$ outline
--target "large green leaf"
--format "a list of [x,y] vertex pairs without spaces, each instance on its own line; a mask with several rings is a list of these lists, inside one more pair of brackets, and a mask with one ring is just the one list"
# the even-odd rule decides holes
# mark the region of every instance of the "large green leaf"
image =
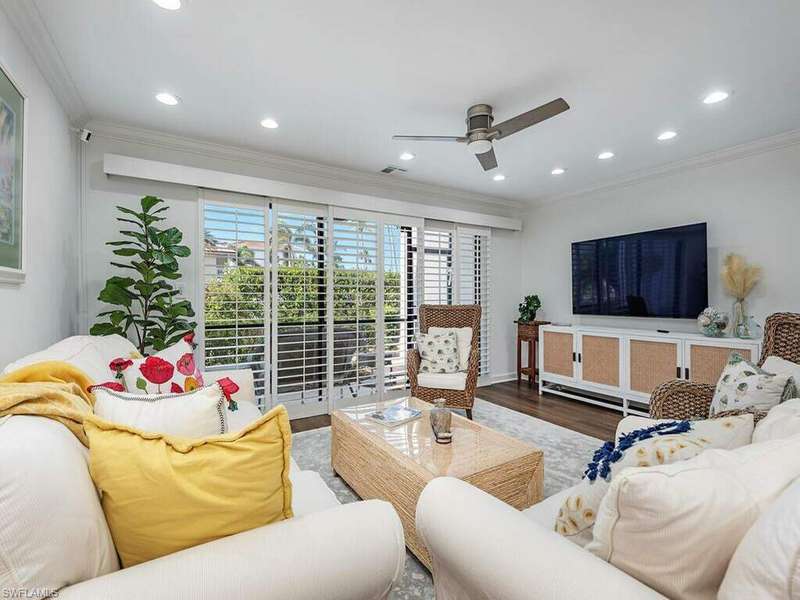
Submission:
[[112,282],[107,282],[106,286],[101,291],[97,299],[108,304],[120,305],[130,307],[132,300],[132,295],[123,287]]
[[136,248],[118,248],[113,251],[114,254],[120,256],[131,256],[138,255],[145,252],[141,250]]
[[174,246],[180,243],[183,236],[180,230],[174,227],[168,229],[161,232],[159,237],[160,241],[163,246]]
[[177,245],[171,248],[171,251],[174,256],[181,257],[186,257],[190,256],[191,252],[189,246]]
[[118,205],[116,208],[121,212],[134,216],[140,221],[142,221],[144,216],[147,216],[142,213],[137,212],[133,210]]
[[118,327],[110,323],[95,323],[90,329],[90,334],[94,336],[103,336],[115,334],[124,335],[124,330],[120,327]]
[[158,204],[164,202],[163,200],[157,197],[153,196],[145,196],[140,201],[142,209],[145,213],[149,213],[152,208]]

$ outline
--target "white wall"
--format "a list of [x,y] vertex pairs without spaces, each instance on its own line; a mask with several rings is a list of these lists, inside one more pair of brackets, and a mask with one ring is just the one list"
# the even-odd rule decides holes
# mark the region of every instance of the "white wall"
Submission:
[[26,117],[28,128],[27,155],[24,198],[27,223],[25,238],[27,248],[26,281],[20,286],[0,286],[0,330],[3,342],[0,346],[0,367],[23,355],[40,349],[78,330],[78,279],[77,235],[79,204],[76,142],[67,117],[22,41],[2,10],[0,10],[0,59],[29,100]]
[[524,222],[521,274],[523,288],[538,293],[543,301],[543,317],[556,322],[691,331],[695,330],[695,321],[571,316],[571,267],[570,244],[574,241],[704,221],[708,223],[709,302],[731,311],[732,299],[725,295],[719,277],[721,263],[727,253],[734,252],[763,267],[763,279],[749,297],[750,311],[762,325],[765,317],[776,311],[800,311],[800,247],[797,242],[800,225],[800,146],[796,145],[723,163],[650,179],[631,185],[560,200],[529,212]]
[[[81,321],[84,332],[95,320],[95,315],[105,308],[96,298],[106,279],[116,271],[109,263],[113,256],[111,248],[105,245],[106,240],[116,239],[118,229],[116,205],[135,208],[141,196],[150,194],[164,198],[170,205],[166,226],[174,225],[183,231],[185,243],[192,248],[193,256],[182,260],[183,286],[196,311],[200,308],[199,298],[195,295],[197,278],[195,257],[198,247],[198,231],[197,188],[141,180],[106,176],[103,171],[103,154],[110,153],[276,179],[321,186],[324,182],[297,174],[292,178],[273,172],[268,167],[191,152],[166,144],[147,143],[105,134],[100,129],[86,149],[83,170],[85,176],[83,234],[83,256],[85,280],[81,306]],[[519,299],[519,276],[518,265],[520,233],[497,230],[493,233],[491,319],[491,375],[495,377],[506,376],[515,369],[513,321]],[[445,198],[443,206],[487,212],[493,207],[458,205]],[[339,190],[376,194],[376,190],[364,190],[339,182]],[[493,212],[503,216],[514,215],[507,207],[496,206]]]

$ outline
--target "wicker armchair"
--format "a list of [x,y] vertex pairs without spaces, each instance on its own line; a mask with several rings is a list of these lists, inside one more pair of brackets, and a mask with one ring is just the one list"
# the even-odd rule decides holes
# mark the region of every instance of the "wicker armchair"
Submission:
[[[681,380],[673,380],[660,385],[653,391],[650,402],[650,416],[654,418],[687,419],[707,416],[715,389],[713,385],[704,384]],[[761,367],[768,356],[777,356],[796,363],[800,363],[800,314],[792,313],[775,313],[766,319],[762,354],[758,363]]]
[[418,384],[418,376],[421,356],[416,348],[409,351],[407,361],[407,371],[413,396],[432,403],[437,399],[444,398],[448,407],[465,409],[468,418],[472,420],[472,410],[477,382],[479,366],[479,350],[481,305],[420,305],[420,332],[427,333],[429,327],[443,327],[452,328],[471,327],[473,331],[465,386],[464,390],[443,389],[423,387]]

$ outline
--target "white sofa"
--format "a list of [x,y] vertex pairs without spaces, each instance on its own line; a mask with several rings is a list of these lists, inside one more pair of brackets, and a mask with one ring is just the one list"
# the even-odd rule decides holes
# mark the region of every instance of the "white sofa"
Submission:
[[[573,488],[566,489],[523,511],[519,511],[461,480],[450,478],[438,478],[430,482],[423,491],[417,506],[416,519],[417,529],[431,555],[437,600],[580,600],[657,599],[664,595],[553,531],[556,517],[565,499],[572,494]],[[725,598],[795,598],[800,581],[799,526],[790,518],[783,518],[780,530],[749,542],[751,547],[730,563],[746,561],[748,557],[758,556],[763,565],[755,568],[755,575],[739,566],[729,582],[726,572]],[[776,437],[792,438],[800,428],[800,415],[794,407],[791,416],[777,415],[770,426]],[[626,432],[645,426],[641,417],[628,417],[620,422],[617,433]],[[800,477],[779,495],[789,501],[800,496]],[[752,530],[773,526],[782,516],[773,514],[755,521]],[[760,579],[772,581],[773,593],[765,595]],[[743,591],[742,582],[760,591],[752,593]],[[761,506],[762,511],[779,505],[775,503]],[[764,538],[773,540],[772,545],[763,543]],[[796,505],[791,504],[788,509],[796,513]],[[774,481],[782,479],[773,473]],[[796,477],[794,470],[787,476]]]
[[[0,597],[40,597],[41,590],[58,590],[58,598],[111,600],[161,598],[196,600],[224,598],[252,599],[345,600],[385,599],[404,569],[405,553],[403,528],[391,504],[375,500],[341,505],[317,472],[300,470],[293,460],[290,473],[293,489],[294,518],[198,546],[126,569],[119,569],[117,557],[112,551],[95,572],[76,566],[91,551],[91,534],[108,535],[100,503],[87,469],[88,451],[64,426],[48,418],[28,416],[0,417],[0,455],[5,466],[0,471]],[[108,362],[133,348],[128,341],[113,335],[102,339],[79,336],[62,341],[43,352],[18,360],[4,368],[4,374],[28,363],[60,359],[77,365],[99,380],[106,374]],[[237,400],[241,410],[229,414],[230,429],[260,414],[254,402],[252,372],[246,371],[214,372],[213,376],[229,376],[240,385]],[[78,526],[81,536],[53,530],[60,521],[75,526],[75,519],[84,519]],[[37,581],[32,591],[27,582]]]

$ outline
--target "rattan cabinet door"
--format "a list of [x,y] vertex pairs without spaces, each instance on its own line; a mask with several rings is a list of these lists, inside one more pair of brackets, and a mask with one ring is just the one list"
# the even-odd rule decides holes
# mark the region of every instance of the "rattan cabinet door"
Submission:
[[629,341],[628,356],[629,391],[640,394],[645,398],[649,398],[654,389],[660,384],[681,377],[681,362],[682,340],[662,340],[632,337]]
[[621,385],[620,369],[622,340],[620,336],[581,333],[579,349],[580,379],[585,382],[605,386],[618,389]]
[[732,352],[736,352],[748,361],[752,361],[755,355],[751,345],[744,343],[740,346],[732,345],[715,345],[708,343],[695,343],[687,340],[688,363],[687,361],[688,378],[692,381],[714,385],[718,383],[719,378]]
[[571,378],[575,377],[574,348],[574,334],[569,332],[555,331],[544,329],[541,340],[542,360],[542,371],[548,373],[564,377]]

